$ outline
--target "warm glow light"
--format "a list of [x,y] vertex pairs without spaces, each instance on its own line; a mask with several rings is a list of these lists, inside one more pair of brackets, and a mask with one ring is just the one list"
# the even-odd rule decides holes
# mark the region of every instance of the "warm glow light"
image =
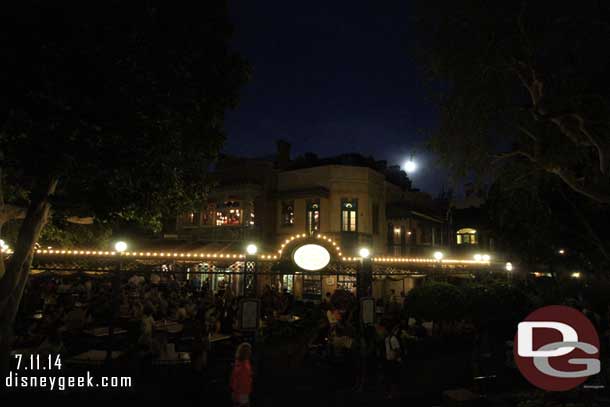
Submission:
[[321,270],[329,264],[330,260],[330,254],[327,249],[320,245],[316,244],[305,244],[296,249],[293,256],[293,260],[299,268],[309,271],[314,271]]
[[474,256],[474,260],[477,261],[481,261],[482,259],[482,255],[480,254],[475,254]]
[[440,261],[443,257],[443,253],[439,251],[435,252],[434,252],[433,256],[435,259]]
[[505,268],[507,271],[511,271],[513,270],[513,266],[511,262],[507,262],[505,266]]
[[250,255],[254,255],[257,253],[258,249],[256,245],[254,244],[249,244],[246,248],[246,252]]
[[119,241],[115,243],[114,247],[116,252],[122,253],[122,252],[126,251],[128,246],[126,242],[122,241]]
[[559,248],[558,253],[562,255],[565,254],[565,250],[564,249],[560,249]]
[[485,254],[481,256],[481,259],[485,262],[489,262],[490,260],[490,256],[487,254]]
[[6,243],[4,240],[0,239],[0,251],[8,253],[12,252],[10,249],[9,245],[7,244]]
[[364,258],[368,258],[370,255],[370,250],[367,248],[364,247],[360,249],[359,252],[360,257]]
[[581,277],[581,273],[579,272],[573,272],[571,275],[572,278],[579,278]]

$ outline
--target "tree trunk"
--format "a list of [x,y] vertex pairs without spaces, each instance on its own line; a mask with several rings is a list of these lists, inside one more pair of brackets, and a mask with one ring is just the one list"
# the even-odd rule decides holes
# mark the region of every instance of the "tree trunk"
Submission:
[[9,360],[13,337],[13,327],[30,270],[35,244],[39,238],[41,231],[47,220],[50,207],[49,198],[55,191],[58,180],[54,178],[48,178],[35,187],[31,195],[31,201],[24,219],[19,231],[18,238],[13,253],[6,264],[4,276],[0,280],[0,377],[4,377],[8,371],[10,360]]

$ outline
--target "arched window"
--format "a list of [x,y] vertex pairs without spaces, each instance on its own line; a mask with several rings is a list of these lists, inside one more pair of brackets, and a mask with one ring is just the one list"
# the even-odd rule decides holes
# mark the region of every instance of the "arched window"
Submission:
[[457,242],[458,245],[465,244],[470,244],[474,245],[477,244],[477,232],[475,229],[469,228],[464,228],[460,229],[456,232]]
[[282,225],[286,227],[287,226],[293,226],[294,224],[294,201],[292,200],[290,201],[283,201],[282,204]]
[[312,200],[307,201],[306,206],[306,227],[307,231],[310,235],[319,232],[320,228],[320,203],[318,199]]
[[358,218],[357,214],[358,208],[358,203],[357,199],[349,199],[343,198],[341,206],[341,230],[344,232],[357,232],[357,222]]

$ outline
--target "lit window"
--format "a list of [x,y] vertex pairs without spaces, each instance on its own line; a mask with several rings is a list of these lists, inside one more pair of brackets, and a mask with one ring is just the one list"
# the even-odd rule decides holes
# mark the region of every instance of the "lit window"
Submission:
[[282,204],[282,225],[285,226],[290,226],[294,225],[294,201],[283,201]]
[[341,218],[341,230],[344,232],[357,232],[357,199],[342,199]]
[[393,243],[396,244],[401,244],[401,227],[399,226],[395,226],[393,229]]
[[239,208],[239,202],[227,201],[223,205],[218,207],[216,213],[216,226],[237,225],[241,225],[243,216],[243,210]]
[[339,290],[343,290],[348,291],[355,293],[356,289],[356,277],[351,275],[338,275],[337,278],[337,284],[336,288]]
[[465,244],[469,244],[473,245],[477,244],[477,232],[475,229],[469,228],[465,228],[458,230],[456,234],[457,242],[458,245]]
[[306,216],[306,226],[308,234],[314,234],[320,230],[320,205],[319,200],[314,200],[312,201],[307,201]]
[[294,275],[283,275],[282,278],[282,288],[287,290],[288,292],[292,293],[294,290]]
[[322,294],[322,282],[320,274],[310,275],[312,274],[303,274],[303,296],[308,299],[311,298],[319,299]]

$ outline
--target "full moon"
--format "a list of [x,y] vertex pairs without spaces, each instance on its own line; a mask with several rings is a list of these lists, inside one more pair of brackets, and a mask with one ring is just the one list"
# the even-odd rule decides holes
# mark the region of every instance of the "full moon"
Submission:
[[330,254],[327,249],[320,245],[316,244],[306,244],[296,249],[293,255],[293,259],[296,265],[302,269],[310,271],[314,271],[321,270],[329,264],[330,260]]
[[404,170],[408,173],[414,172],[417,168],[417,166],[415,162],[410,160],[404,164]]

